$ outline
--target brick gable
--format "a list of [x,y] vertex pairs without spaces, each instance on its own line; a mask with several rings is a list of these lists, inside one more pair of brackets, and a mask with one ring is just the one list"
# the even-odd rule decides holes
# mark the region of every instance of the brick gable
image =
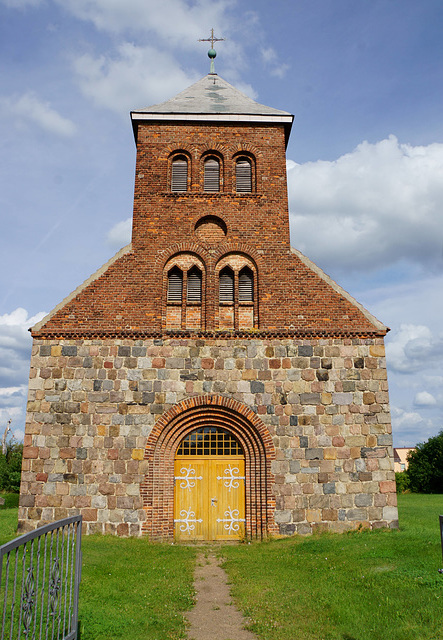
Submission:
[[[289,220],[285,164],[285,133],[282,125],[175,123],[141,123],[138,128],[132,247],[101,269],[33,330],[33,336],[81,337],[129,335],[146,336],[161,334],[170,329],[165,322],[165,263],[174,254],[191,252],[204,264],[205,288],[199,331],[212,332],[221,330],[218,308],[217,263],[227,254],[245,255],[255,263],[257,272],[257,305],[251,336],[258,331],[267,334],[282,332],[296,336],[384,335],[387,329],[329,279],[312,263],[289,246]],[[235,194],[235,159],[242,150],[254,161],[254,187],[252,193]],[[170,191],[171,160],[176,150],[189,158],[189,190],[183,194]],[[203,192],[203,160],[208,150],[219,155],[221,166],[221,191],[214,193]],[[205,236],[200,223],[207,219],[220,221],[219,228],[209,226]],[[195,329],[191,324],[181,329]]]

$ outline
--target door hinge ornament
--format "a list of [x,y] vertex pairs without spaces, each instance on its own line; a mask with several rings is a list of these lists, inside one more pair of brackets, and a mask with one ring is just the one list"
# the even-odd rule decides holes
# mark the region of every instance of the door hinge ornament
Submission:
[[181,519],[175,519],[173,523],[180,523],[180,530],[182,533],[186,533],[190,534],[195,528],[195,523],[201,523],[202,519],[195,519],[195,513],[190,508],[187,510],[181,510],[180,513]]
[[238,533],[240,526],[238,523],[245,522],[245,519],[239,518],[239,509],[233,509],[228,506],[228,510],[224,514],[225,518],[221,519],[219,517],[216,522],[221,522],[225,523],[223,528],[230,534],[234,533]]
[[240,486],[239,484],[239,480],[246,481],[244,476],[235,475],[240,473],[239,468],[237,467],[232,468],[230,464],[224,469],[224,476],[217,476],[217,480],[224,480],[224,485],[229,491],[233,488],[236,489]]
[[189,467],[183,467],[179,470],[182,475],[174,477],[174,481],[180,481],[180,488],[185,490],[188,489],[189,491],[196,486],[195,480],[203,480],[202,476],[196,476],[196,471],[190,464]]

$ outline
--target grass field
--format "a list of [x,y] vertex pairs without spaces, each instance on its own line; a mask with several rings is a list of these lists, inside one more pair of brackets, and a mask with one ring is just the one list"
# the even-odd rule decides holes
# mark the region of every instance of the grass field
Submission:
[[443,636],[443,576],[437,572],[443,565],[439,529],[438,515],[443,513],[443,495],[399,495],[400,531],[364,531],[341,535],[324,535],[223,548],[224,566],[230,576],[235,599],[250,621],[249,628],[263,640],[378,640],[384,636],[392,640],[441,640]]
[[[146,539],[127,539],[110,536],[83,536],[82,541],[82,553],[83,557],[79,612],[81,640],[177,640],[185,637],[185,623],[183,613],[192,607],[194,594],[193,583],[193,573],[195,564],[196,548],[166,544],[152,544]],[[17,519],[17,508],[1,508],[0,513],[0,545],[16,537]]]
[[[327,534],[218,548],[231,581],[235,600],[249,618],[251,628],[261,640],[378,640],[385,636],[392,640],[441,640],[443,636],[443,576],[436,571],[443,565],[437,515],[443,512],[443,495],[427,496],[410,494],[399,496],[400,531],[364,531],[341,535]],[[82,624],[82,640],[176,640],[186,637],[183,613],[192,606],[193,592],[192,576],[198,548],[150,543],[144,539],[124,539],[112,537],[91,536],[83,538],[83,568],[80,598],[80,617]],[[0,544],[14,537],[17,520],[16,508],[0,509]]]
[[193,603],[193,577],[196,549],[192,547],[150,543],[145,539],[125,539],[108,536],[83,537],[83,564],[79,615],[82,622],[81,640],[158,640],[185,638],[185,626],[183,612],[190,609]]

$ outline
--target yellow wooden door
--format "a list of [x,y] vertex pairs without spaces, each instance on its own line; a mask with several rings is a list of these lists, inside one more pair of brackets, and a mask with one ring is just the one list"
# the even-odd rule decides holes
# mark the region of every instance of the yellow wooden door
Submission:
[[183,459],[176,459],[175,463],[174,482],[175,486],[174,497],[174,516],[175,538],[178,540],[202,540],[206,539],[203,523],[203,517],[205,485],[203,481],[207,475],[205,460],[192,458],[187,458]]
[[174,520],[176,540],[235,540],[244,537],[245,525],[245,504],[244,459],[239,457],[211,458],[197,456],[195,457],[178,457],[175,462],[175,471]]
[[244,538],[245,528],[245,496],[244,459],[226,458],[228,459],[212,459],[212,467],[211,486],[216,500],[215,505],[211,506],[212,520],[212,539],[219,540],[232,540]]

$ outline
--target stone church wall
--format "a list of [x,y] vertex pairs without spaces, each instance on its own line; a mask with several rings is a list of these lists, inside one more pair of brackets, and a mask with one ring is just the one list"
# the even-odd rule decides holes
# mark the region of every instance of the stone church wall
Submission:
[[275,500],[274,528],[282,534],[307,533],[320,528],[341,531],[364,525],[374,527],[396,526],[397,515],[387,383],[383,339],[319,339],[313,340],[275,339],[171,339],[130,340],[33,340],[19,520],[21,532],[49,521],[82,512],[86,533],[107,532],[122,535],[141,535],[146,512],[140,487],[149,468],[144,449],[154,424],[170,408],[189,397],[215,395],[229,397],[249,407],[267,427],[275,448],[275,458],[271,463],[271,492]]

